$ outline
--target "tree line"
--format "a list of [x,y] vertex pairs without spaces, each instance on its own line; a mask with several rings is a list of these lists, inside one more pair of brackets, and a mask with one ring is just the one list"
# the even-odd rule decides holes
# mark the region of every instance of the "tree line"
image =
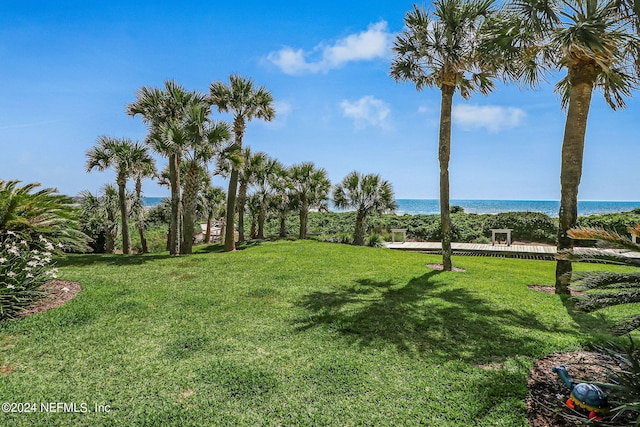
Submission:
[[[224,251],[235,251],[235,219],[237,214],[238,241],[246,240],[244,223],[246,208],[256,219],[252,237],[264,238],[264,224],[268,212],[273,212],[281,219],[280,236],[286,235],[285,221],[290,211],[297,211],[300,219],[299,238],[306,238],[309,210],[326,210],[332,186],[325,169],[317,167],[312,161],[286,167],[279,161],[262,152],[255,153],[243,143],[247,122],[255,118],[269,121],[275,117],[272,95],[265,87],[255,87],[253,80],[231,74],[228,85],[218,81],[211,84],[209,96],[196,91],[188,91],[174,81],[166,81],[163,88],[142,87],[137,93],[135,101],[127,106],[127,113],[132,116],[140,115],[148,127],[148,134],[143,144],[126,138],[99,137],[95,146],[87,151],[86,171],[113,169],[116,173],[117,195],[115,188],[106,185],[102,197],[83,192],[84,206],[91,210],[103,209],[106,219],[106,251],[114,251],[117,231],[116,216],[120,218],[123,254],[132,252],[128,219],[133,213],[139,233],[143,252],[147,252],[141,193],[141,179],[155,176],[171,188],[171,209],[167,247],[171,255],[191,254],[198,219],[206,212],[208,228],[205,239],[209,238],[211,219],[216,211],[224,214]],[[354,171],[334,188],[333,197],[336,206],[356,209],[358,213],[354,235],[354,244],[364,245],[367,216],[374,212],[392,211],[396,208],[392,185],[377,174],[365,175]],[[229,178],[225,209],[219,207],[222,190],[211,186],[211,174]],[[212,120],[212,108],[233,113],[233,124]],[[166,157],[169,165],[159,174],[149,150]],[[136,193],[128,196],[126,186],[129,179],[135,179]],[[215,169],[210,173],[209,166],[214,159]],[[119,213],[115,208],[116,199]]]

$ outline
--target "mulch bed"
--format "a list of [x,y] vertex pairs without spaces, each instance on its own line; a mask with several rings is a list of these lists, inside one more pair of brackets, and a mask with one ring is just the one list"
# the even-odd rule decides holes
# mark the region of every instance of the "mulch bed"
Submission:
[[[633,424],[632,416],[620,417],[614,422],[606,415],[600,423],[589,421],[586,414],[570,409],[565,403],[569,396],[569,390],[556,374],[551,371],[553,366],[565,365],[571,377],[578,381],[593,382],[591,381],[606,382],[608,369],[620,369],[613,360],[602,354],[595,352],[580,351],[569,353],[556,353],[539,360],[534,366],[528,377],[527,386],[527,419],[531,427],[563,427],[589,425],[628,426]],[[537,291],[551,294],[555,294],[555,287],[543,285],[529,285],[528,288]],[[577,296],[584,295],[584,292],[571,290],[571,296]]]
[[25,316],[41,312],[60,306],[77,295],[81,289],[81,283],[69,281],[54,280],[44,284],[42,290],[47,295],[43,298],[37,301],[27,309],[19,313],[18,316]]
[[571,377],[580,382],[581,380],[586,382],[595,381],[606,382],[608,369],[620,368],[609,358],[599,353],[579,351],[570,353],[556,353],[539,360],[534,366],[528,378],[527,385],[527,419],[531,427],[561,427],[591,425],[624,426],[633,425],[633,418],[629,416],[624,418],[620,417],[613,422],[610,416],[604,416],[602,422],[589,422],[586,414],[570,409],[565,403],[569,396],[569,390],[556,374],[552,372],[552,366],[565,365]]

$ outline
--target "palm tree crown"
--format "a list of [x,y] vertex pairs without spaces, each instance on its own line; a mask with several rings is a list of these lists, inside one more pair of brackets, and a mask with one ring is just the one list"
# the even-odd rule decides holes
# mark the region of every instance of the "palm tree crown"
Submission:
[[364,245],[364,240],[367,226],[366,222],[367,216],[373,213],[382,213],[395,210],[397,207],[392,186],[388,181],[382,179],[380,175],[374,174],[364,175],[356,171],[347,175],[340,184],[336,185],[333,195],[334,204],[339,208],[352,208],[356,209],[356,226],[354,236],[354,245]]

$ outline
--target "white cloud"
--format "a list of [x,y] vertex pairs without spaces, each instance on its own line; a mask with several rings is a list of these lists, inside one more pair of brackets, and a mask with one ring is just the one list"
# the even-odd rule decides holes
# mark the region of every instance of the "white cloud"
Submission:
[[340,104],[344,116],[354,119],[355,123],[357,127],[363,127],[366,125],[385,127],[386,123],[385,121],[390,112],[390,109],[386,103],[371,96],[366,96],[354,102],[343,100]]
[[454,123],[466,130],[470,130],[484,128],[490,132],[498,132],[504,129],[512,128],[518,126],[526,115],[522,109],[511,107],[488,106],[468,105],[464,105],[454,106],[452,112],[452,119]]
[[338,40],[332,45],[320,44],[310,51],[285,47],[278,51],[269,53],[266,59],[280,68],[282,72],[292,75],[311,73],[327,72],[332,69],[338,68],[349,62],[371,60],[388,56],[394,35],[388,31],[388,27],[385,21],[369,25],[367,30],[346,37]]
[[276,129],[282,128],[286,124],[287,118],[293,111],[293,107],[291,103],[287,101],[274,101],[273,106],[276,112],[275,119],[269,122],[259,121],[269,128]]

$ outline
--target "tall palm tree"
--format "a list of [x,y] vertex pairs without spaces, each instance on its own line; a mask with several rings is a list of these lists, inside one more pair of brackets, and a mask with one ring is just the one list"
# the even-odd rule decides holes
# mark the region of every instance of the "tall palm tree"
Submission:
[[450,271],[452,267],[451,260],[451,233],[449,174],[450,149],[451,145],[451,116],[453,97],[456,92],[467,100],[475,90],[485,95],[493,89],[492,72],[482,60],[478,47],[481,39],[480,34],[483,25],[492,12],[492,0],[438,0],[433,3],[435,9],[431,15],[417,6],[404,17],[406,29],[397,36],[393,47],[395,57],[391,65],[391,76],[397,81],[413,81],[418,91],[426,87],[435,87],[441,90],[441,104],[438,154],[440,170],[440,202],[443,262],[444,269]]
[[184,153],[185,161],[184,188],[182,196],[183,204],[183,240],[181,250],[181,254],[191,254],[192,250],[198,194],[203,186],[204,182],[209,180],[207,164],[212,158],[222,143],[230,138],[230,130],[228,125],[223,122],[216,123],[207,118],[211,108],[205,104],[199,103],[188,107],[188,120],[185,127],[187,132],[187,142]]
[[[567,111],[562,147],[560,208],[559,213],[558,252],[562,254],[573,252],[573,240],[567,231],[576,226],[577,218],[578,191],[581,177],[587,121],[593,90],[597,88],[602,89],[606,103],[614,110],[625,106],[624,98],[631,95],[631,90],[640,84],[640,64],[637,59],[640,52],[640,39],[637,32],[639,17],[631,8],[635,6],[630,1],[606,0],[551,0],[543,2],[536,0],[515,0],[505,5],[503,18],[496,21],[493,29],[494,45],[502,47],[496,53],[501,54],[506,76],[535,86],[549,69],[566,70],[567,75],[557,83],[556,90],[561,96],[561,104]],[[568,294],[572,270],[571,262],[561,256],[557,262],[556,271],[556,293]]]
[[[215,82],[210,85],[210,102],[217,107],[220,112],[231,112],[233,115],[234,151],[241,152],[247,122],[255,118],[271,121],[275,116],[275,111],[273,107],[273,95],[264,87],[255,88],[253,80],[232,74],[228,85],[221,82]],[[236,204],[239,169],[233,167],[230,175],[227,206],[224,251],[235,251],[234,222],[234,216]]]
[[337,208],[356,208],[356,220],[353,245],[365,245],[365,236],[367,228],[367,218],[370,214],[377,213],[383,213],[395,210],[397,207],[392,186],[388,181],[382,179],[380,175],[376,174],[372,174],[364,175],[354,170],[344,178],[343,181],[335,186],[333,194],[333,201]]
[[122,232],[122,245],[124,254],[129,254],[131,250],[131,242],[128,221],[128,213],[126,201],[126,188],[127,180],[135,174],[137,166],[136,163],[147,156],[146,148],[141,143],[134,142],[127,138],[114,138],[107,136],[100,136],[97,141],[97,145],[88,150],[86,154],[87,159],[86,166],[87,173],[95,169],[102,171],[112,168],[116,171],[116,183],[118,187],[118,198],[120,207],[120,211]]
[[305,162],[298,165],[294,165],[290,169],[292,192],[292,196],[298,209],[300,221],[299,238],[302,239],[306,238],[307,231],[308,215],[310,208],[316,208],[321,209],[326,207],[326,203],[329,198],[329,194],[331,183],[324,168],[316,168],[312,162]]
[[182,212],[181,197],[180,164],[182,157],[182,150],[187,140],[183,127],[186,118],[189,105],[204,103],[205,96],[195,91],[188,91],[181,85],[171,80],[166,80],[163,89],[145,86],[139,89],[136,94],[136,101],[127,106],[126,111],[130,116],[140,115],[148,126],[149,133],[145,141],[155,152],[168,158],[169,162],[169,178],[171,190],[171,206],[170,241],[169,250],[172,255],[180,254],[182,240],[181,235],[181,222]]

